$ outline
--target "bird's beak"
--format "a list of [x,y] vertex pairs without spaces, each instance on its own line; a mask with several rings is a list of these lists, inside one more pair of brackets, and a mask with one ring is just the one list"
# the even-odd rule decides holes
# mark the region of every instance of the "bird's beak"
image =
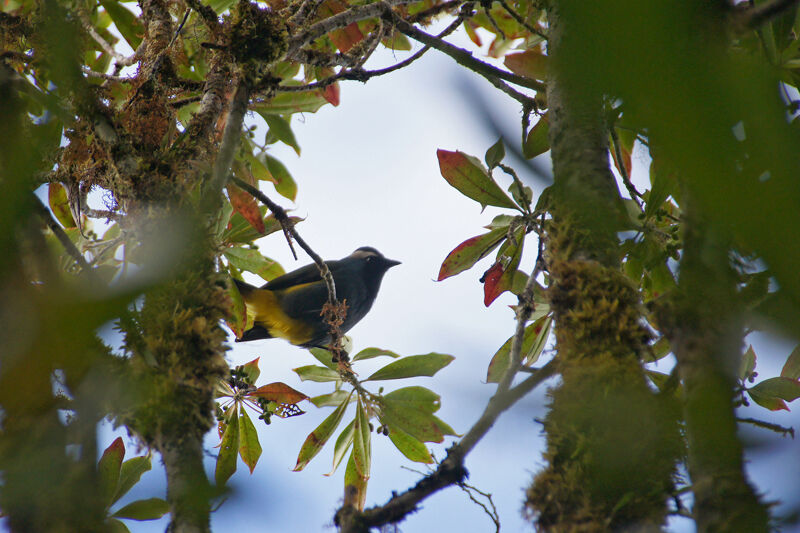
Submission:
[[386,258],[384,258],[384,265],[385,263],[387,269],[401,264],[401,262],[399,261],[393,260]]

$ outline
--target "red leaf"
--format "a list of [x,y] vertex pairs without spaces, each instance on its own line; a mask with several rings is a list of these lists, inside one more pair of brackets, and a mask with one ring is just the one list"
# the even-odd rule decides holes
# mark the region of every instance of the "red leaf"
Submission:
[[509,54],[505,57],[504,63],[506,67],[514,73],[528,78],[542,80],[546,79],[548,66],[548,57],[534,50],[529,50],[524,52]]
[[276,382],[260,387],[255,390],[248,393],[247,397],[258,397],[273,401],[279,404],[295,404],[308,399],[306,395],[281,382]]
[[500,287],[500,283],[503,273],[503,268],[500,262],[496,262],[484,275],[484,292],[485,294],[484,303],[487,307],[505,290]]
[[453,152],[439,149],[437,153],[441,174],[448,183],[466,196],[478,202],[484,207],[488,205],[510,208],[517,208],[516,204],[511,200],[492,178],[479,160],[460,151]]
[[340,89],[337,81],[321,90],[321,93],[323,98],[327,101],[334,106],[338,106],[340,102]]
[[255,230],[262,234],[266,232],[265,225],[258,205],[255,199],[248,193],[232,184],[228,184],[227,188],[231,204],[235,212],[240,213],[250,224]]
[[[352,23],[346,27],[329,32],[329,37],[334,44],[342,53],[346,53],[354,46],[364,39],[364,36],[356,23]],[[344,11],[349,8],[348,4],[340,0],[328,0],[320,6],[319,11],[323,18],[327,18],[333,15]]]

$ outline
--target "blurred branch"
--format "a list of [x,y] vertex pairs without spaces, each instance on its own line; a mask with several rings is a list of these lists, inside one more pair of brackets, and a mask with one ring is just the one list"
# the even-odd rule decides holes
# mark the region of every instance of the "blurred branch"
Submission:
[[752,30],[757,28],[784,13],[797,4],[799,0],[773,0],[754,5],[748,5],[744,9],[734,8],[732,16],[732,21],[735,28],[739,31]]
[[73,258],[83,271],[87,272],[91,272],[91,268],[81,253],[76,247],[59,223],[54,219],[52,214],[48,208],[44,205],[38,197],[34,197],[34,209],[37,214],[53,232],[68,254]]
[[555,374],[557,362],[553,359],[518,385],[510,389],[502,390],[500,386],[495,394],[489,401],[482,415],[459,442],[450,447],[445,458],[435,471],[421,479],[415,486],[400,494],[396,494],[384,504],[360,512],[351,506],[345,505],[337,511],[334,521],[342,533],[362,533],[372,528],[400,521],[416,509],[418,504],[434,493],[450,485],[462,483],[467,474],[463,463],[466,456],[491,428],[499,416],[517,401],[548,378]]

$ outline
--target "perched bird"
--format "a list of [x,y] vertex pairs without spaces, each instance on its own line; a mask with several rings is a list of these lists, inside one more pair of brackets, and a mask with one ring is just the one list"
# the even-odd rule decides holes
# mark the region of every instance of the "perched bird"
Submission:
[[[253,319],[253,327],[244,332],[237,342],[268,338],[282,338],[301,347],[325,347],[330,343],[329,326],[321,315],[322,308],[328,299],[327,287],[319,272],[317,264],[311,264],[276,278],[259,288],[238,280],[234,280],[246,304],[247,312]],[[385,257],[373,247],[360,247],[350,255],[340,260],[325,261],[334,279],[337,299],[347,304],[346,318],[340,328],[342,332],[347,332],[367,314],[375,300],[383,277],[387,270],[401,263]]]

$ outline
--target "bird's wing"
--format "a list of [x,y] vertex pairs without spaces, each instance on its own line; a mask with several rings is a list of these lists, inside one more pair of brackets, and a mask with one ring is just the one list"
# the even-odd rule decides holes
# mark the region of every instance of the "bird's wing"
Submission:
[[291,318],[308,320],[313,323],[321,321],[320,315],[322,308],[328,299],[327,285],[318,277],[317,281],[292,286],[280,292],[281,309]]
[[[287,289],[297,285],[311,283],[322,280],[317,265],[312,263],[296,270],[275,278],[264,285],[261,288],[275,291]],[[331,270],[334,269],[338,261],[327,261],[325,262]]]

